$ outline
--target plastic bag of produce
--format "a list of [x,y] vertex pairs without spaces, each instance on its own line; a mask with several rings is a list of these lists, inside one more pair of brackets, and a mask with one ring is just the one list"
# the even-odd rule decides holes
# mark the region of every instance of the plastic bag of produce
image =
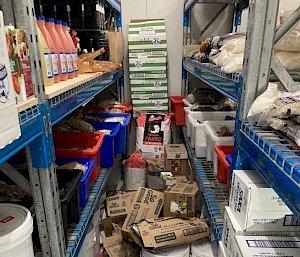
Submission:
[[171,118],[170,114],[150,114],[140,113],[137,122],[136,145],[136,149],[141,151],[144,158],[149,159],[163,158],[164,150],[164,145],[170,143],[171,139]]
[[148,165],[146,160],[143,157],[139,151],[136,151],[132,153],[128,159],[124,161],[123,166],[124,164],[124,178],[125,190],[127,191],[132,190],[136,190],[140,187],[144,187],[146,186],[147,178]]
[[276,50],[292,52],[300,52],[300,31],[294,30],[293,30],[285,37],[284,37],[282,41],[277,45]]

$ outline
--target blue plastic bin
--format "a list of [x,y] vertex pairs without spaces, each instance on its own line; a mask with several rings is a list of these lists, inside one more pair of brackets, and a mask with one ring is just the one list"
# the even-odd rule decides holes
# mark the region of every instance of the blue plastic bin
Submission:
[[91,124],[96,130],[100,130],[104,129],[111,130],[111,131],[110,135],[105,135],[104,138],[103,142],[100,149],[100,153],[101,167],[105,168],[109,168],[113,166],[114,157],[117,155],[118,139],[120,132],[120,128],[121,126],[119,122],[92,122]]
[[90,177],[91,177],[92,171],[95,164],[95,160],[86,158],[59,158],[61,159],[56,159],[56,164],[60,166],[70,162],[77,162],[88,167],[86,171],[83,175],[80,181],[80,207],[83,208],[85,207],[91,189],[93,184]]
[[120,129],[119,138],[117,139],[118,143],[118,153],[125,154],[126,146],[128,137],[130,120],[131,120],[131,114],[129,113],[86,113],[85,115],[88,117],[102,118],[119,117],[123,117],[125,118],[123,122],[124,123],[120,123],[121,125]]

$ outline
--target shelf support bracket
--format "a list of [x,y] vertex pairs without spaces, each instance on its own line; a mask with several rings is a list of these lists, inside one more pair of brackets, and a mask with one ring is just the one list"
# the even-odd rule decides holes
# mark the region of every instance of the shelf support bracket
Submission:
[[31,195],[32,194],[31,190],[31,186],[29,181],[18,171],[11,165],[7,162],[1,165],[0,166],[0,170],[8,177],[13,181],[21,188],[27,193]]

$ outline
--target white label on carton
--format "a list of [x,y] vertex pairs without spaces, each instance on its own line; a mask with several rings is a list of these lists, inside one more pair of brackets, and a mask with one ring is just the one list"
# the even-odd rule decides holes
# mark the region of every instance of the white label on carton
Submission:
[[53,76],[52,70],[53,66],[52,68],[51,54],[49,53],[44,53],[44,56],[46,68],[47,74],[47,78],[52,78]]
[[72,53],[72,57],[73,63],[74,71],[78,71],[77,57],[77,53]]
[[67,65],[68,73],[72,73],[73,71],[73,61],[72,54],[70,53],[66,53]]
[[300,248],[300,241],[291,241],[273,240],[246,240],[248,247],[253,248]]
[[60,53],[61,68],[62,74],[65,74],[67,72],[66,57],[65,53]]
[[57,62],[58,64],[58,57],[56,53],[51,53],[51,58],[53,70],[53,75],[55,76],[59,74],[58,67]]

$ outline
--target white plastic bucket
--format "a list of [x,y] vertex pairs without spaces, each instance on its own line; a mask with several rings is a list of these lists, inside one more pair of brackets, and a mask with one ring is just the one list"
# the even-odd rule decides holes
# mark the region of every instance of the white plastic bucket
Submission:
[[[217,164],[217,156],[213,149],[216,146],[233,146],[234,144],[234,137],[232,136],[223,137],[219,137],[216,132],[217,131],[221,128],[221,127],[226,126],[231,130],[233,131],[235,126],[235,121],[206,121],[204,122],[204,126],[207,136],[207,161],[213,161]],[[214,168],[214,174],[217,175],[217,165]]]
[[92,226],[91,224],[88,230],[87,234],[85,238],[81,249],[79,255],[79,257],[94,257],[95,253],[94,246],[94,241],[95,233],[93,228],[93,224]]
[[31,214],[29,210],[22,206],[17,205],[13,204],[0,204],[0,257],[15,257],[19,256],[26,257],[34,257],[33,246],[32,242],[33,220]]
[[218,255],[218,249],[214,242],[210,242],[208,239],[204,238],[205,239],[198,240],[192,243],[191,246],[191,257],[217,257]]
[[206,157],[207,153],[206,146],[207,146],[207,142],[205,130],[203,125],[204,121],[220,121],[225,120],[226,116],[233,117],[235,117],[235,112],[219,112],[213,111],[215,112],[192,112],[188,116],[188,120],[191,126],[191,144],[194,149],[195,147],[195,153],[197,158],[202,158]]
[[168,248],[164,248],[156,250],[155,252],[151,252],[147,250],[144,247],[142,250],[141,257],[189,257],[190,252],[190,248],[188,244],[184,245],[182,245]]

